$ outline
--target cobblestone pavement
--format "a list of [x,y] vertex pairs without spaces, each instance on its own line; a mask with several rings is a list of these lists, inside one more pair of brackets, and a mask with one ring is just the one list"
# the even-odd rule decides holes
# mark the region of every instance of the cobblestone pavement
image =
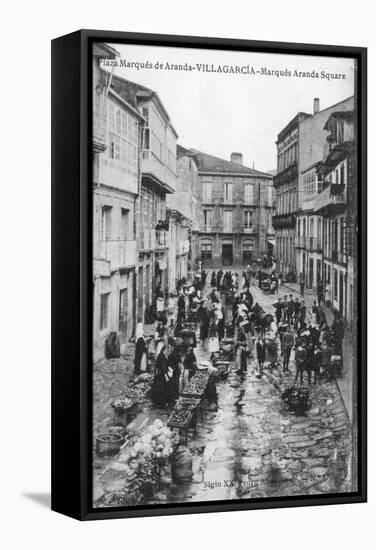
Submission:
[[[262,377],[258,378],[254,358],[249,358],[247,374],[243,375],[237,374],[233,365],[227,380],[218,383],[219,411],[214,413],[204,402],[202,409],[202,417],[198,418],[196,436],[189,432],[188,445],[193,457],[193,479],[189,483],[174,485],[167,470],[162,478],[160,490],[153,498],[153,503],[207,501],[242,498],[252,498],[346,492],[354,490],[351,473],[351,429],[342,398],[336,383],[323,383],[311,386],[312,407],[305,416],[298,417],[284,410],[280,396],[282,390],[293,383],[295,371],[293,356],[289,374],[267,369]],[[133,351],[130,347],[128,358],[114,361],[103,361],[97,364],[94,371],[94,433],[106,431],[113,422],[113,414],[110,403],[124,388],[133,368]],[[94,502],[105,493],[120,487],[123,482],[124,473],[119,466],[120,457],[101,459],[94,454]],[[140,407],[131,426],[136,432],[158,417],[165,422],[169,411],[156,409],[149,402]],[[266,311],[271,311],[276,297],[264,295],[256,286],[253,290],[254,297]],[[199,343],[196,353],[198,360],[207,359],[210,353]]]

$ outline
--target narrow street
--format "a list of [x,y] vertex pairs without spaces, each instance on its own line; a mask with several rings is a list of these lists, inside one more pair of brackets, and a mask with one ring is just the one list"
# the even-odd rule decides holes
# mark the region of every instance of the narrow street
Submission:
[[[351,491],[351,430],[343,399],[336,382],[311,385],[312,406],[305,416],[297,416],[284,410],[280,393],[294,382],[295,370],[293,356],[289,374],[267,368],[261,378],[257,377],[256,363],[253,357],[248,360],[248,369],[246,375],[237,374],[233,363],[227,380],[217,382],[219,411],[213,412],[205,403],[201,406],[202,416],[198,415],[197,434],[189,433],[188,446],[193,458],[193,477],[191,482],[174,485],[168,472],[162,478],[160,490],[153,498],[152,503],[217,500],[243,498],[252,498]],[[124,389],[133,369],[134,346],[130,346],[125,359],[102,361],[94,367],[94,435],[108,430],[113,422],[111,402]],[[124,474],[121,467],[121,455],[113,459],[99,458],[94,454],[94,502],[99,501],[104,494],[121,486]],[[140,431],[157,418],[166,423],[170,411],[156,409],[149,401],[141,406],[128,429]],[[266,295],[255,286],[252,291],[255,300],[268,312],[272,312],[276,296]],[[209,359],[209,351],[200,343],[195,351],[198,361]],[[282,287],[280,295],[292,291]]]

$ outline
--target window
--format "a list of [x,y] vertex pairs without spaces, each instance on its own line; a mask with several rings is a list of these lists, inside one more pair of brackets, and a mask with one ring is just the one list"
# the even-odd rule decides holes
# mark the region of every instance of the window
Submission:
[[303,182],[304,196],[309,197],[313,196],[317,194],[317,179],[316,172],[315,170],[311,170],[311,171],[303,175]]
[[149,111],[147,107],[143,107],[142,110],[142,115],[145,119],[145,125],[148,126],[149,124]]
[[224,231],[227,232],[231,232],[232,230],[232,211],[230,210],[225,210],[224,213]]
[[102,241],[106,240],[110,240],[111,236],[111,221],[112,207],[108,206],[104,206],[102,207],[101,216],[101,239]]
[[252,184],[246,184],[245,187],[245,202],[251,204],[253,204],[253,193],[254,189]]
[[268,206],[273,206],[273,190],[272,186],[269,186],[268,189]]
[[129,235],[129,209],[127,209],[121,208],[121,239],[126,241]]
[[345,184],[345,166],[343,163],[340,168],[340,182],[341,184]]
[[211,211],[209,210],[204,210],[203,213],[204,223],[204,227],[206,228],[210,228],[211,224]]
[[212,243],[210,240],[206,240],[201,242],[201,259],[202,261],[207,260],[211,260],[212,258]]
[[334,299],[337,300],[338,298],[338,271],[337,269],[333,269],[333,273],[334,291]]
[[111,159],[118,161],[132,169],[133,173],[137,171],[138,143],[138,122],[129,114],[119,106],[112,101],[109,101],[109,141],[108,154]]
[[203,200],[207,202],[211,200],[211,183],[209,182],[204,182],[203,185]]
[[100,330],[104,330],[104,329],[108,328],[108,319],[109,299],[110,293],[105,293],[100,295]]
[[232,199],[232,184],[230,183],[225,183],[224,186],[224,199],[227,201],[231,201]]
[[250,229],[252,228],[253,220],[253,212],[248,210],[246,211],[244,211],[244,228],[246,229]]

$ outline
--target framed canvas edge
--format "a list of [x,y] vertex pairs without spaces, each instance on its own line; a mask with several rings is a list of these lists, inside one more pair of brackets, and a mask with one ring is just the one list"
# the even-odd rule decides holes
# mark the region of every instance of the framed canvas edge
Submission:
[[[81,485],[80,516],[75,518],[82,520],[108,519],[232,511],[357,503],[367,502],[367,339],[367,255],[367,77],[367,48],[361,47],[307,44],[231,39],[107,31],[81,30],[81,62],[80,155],[81,160],[80,171],[80,251],[81,263],[80,278],[81,298],[80,305],[81,317],[80,362],[80,460]],[[91,273],[91,181],[91,143],[89,131],[91,118],[91,106],[90,81],[91,71],[90,46],[95,40],[111,42],[122,41],[126,43],[201,48],[233,49],[308,55],[323,55],[339,57],[355,57],[358,62],[358,125],[358,160],[360,188],[358,203],[360,216],[359,231],[359,253],[358,258],[361,275],[359,279],[359,304],[361,312],[358,325],[358,363],[361,367],[362,376],[358,375],[358,452],[359,462],[358,489],[356,493],[264,499],[245,499],[234,501],[219,501],[170,505],[155,505],[129,508],[104,509],[92,507],[91,466],[91,352],[91,293],[90,289]]]

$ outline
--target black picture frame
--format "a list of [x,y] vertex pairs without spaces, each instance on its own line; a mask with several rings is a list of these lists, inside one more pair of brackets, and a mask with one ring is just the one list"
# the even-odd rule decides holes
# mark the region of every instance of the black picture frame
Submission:
[[[367,497],[367,395],[366,347],[367,319],[367,210],[367,176],[366,172],[367,128],[367,48],[272,42],[89,30],[81,30],[52,41],[52,510],[80,520],[87,520],[225,511],[365,502]],[[91,312],[92,308],[91,265],[91,149],[90,131],[92,114],[90,53],[93,41],[101,41],[143,45],[291,54],[310,56],[354,57],[357,61],[358,72],[357,89],[358,172],[359,176],[358,215],[359,275],[358,362],[357,402],[358,406],[358,492],[298,497],[142,506],[131,508],[91,508],[91,493],[92,444],[91,437],[91,375],[92,369]]]

